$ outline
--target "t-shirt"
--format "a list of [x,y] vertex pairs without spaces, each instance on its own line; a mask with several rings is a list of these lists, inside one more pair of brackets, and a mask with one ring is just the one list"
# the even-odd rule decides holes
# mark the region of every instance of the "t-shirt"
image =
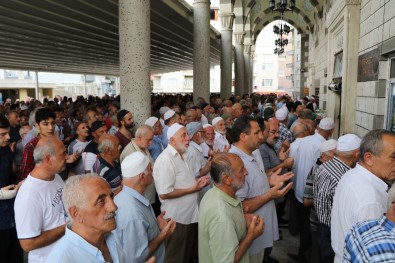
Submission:
[[[77,139],[75,139],[75,140],[71,142],[68,148],[68,154],[71,155],[76,153],[77,152],[83,152],[85,148],[88,144],[89,143],[88,141],[82,142]],[[80,158],[77,162],[76,160],[76,164],[71,167],[71,171],[72,171],[76,174],[84,174],[84,163],[82,158]]]
[[84,170],[87,171],[92,171],[92,167],[96,160],[97,154],[99,154],[98,148],[98,144],[92,140],[87,144],[83,153],[82,154],[82,158],[84,166]]
[[[19,190],[16,198],[14,207],[15,211],[15,217],[17,233],[19,239],[26,239],[39,236],[44,231],[53,229],[66,223],[67,219],[67,215],[63,205],[62,198],[64,183],[60,176],[56,174],[54,179],[51,181],[47,181],[35,178],[29,174]],[[46,258],[56,243],[58,241],[41,248],[35,249],[29,252],[28,259],[29,262],[45,262]]]

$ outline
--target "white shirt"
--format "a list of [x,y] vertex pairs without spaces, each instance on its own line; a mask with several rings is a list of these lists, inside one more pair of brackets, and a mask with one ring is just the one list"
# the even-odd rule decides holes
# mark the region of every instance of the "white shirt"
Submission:
[[[181,156],[174,147],[169,144],[165,150],[158,157],[155,162],[153,173],[155,184],[158,195],[167,194],[172,192],[176,189],[183,189],[188,188],[194,185],[196,181],[192,168],[188,163],[186,153]],[[189,224],[197,222],[198,218],[198,192],[189,194],[176,198],[161,200],[161,210],[166,211],[165,218],[171,218],[177,222],[183,224]]]
[[383,215],[387,209],[387,201],[388,195],[387,191],[388,187],[386,183],[358,163],[355,168],[348,171],[341,178],[335,192],[331,217],[331,227],[332,247],[336,255],[335,258],[335,262],[341,262],[343,254],[344,243],[346,235],[355,223],[366,220],[376,219]]
[[[294,162],[293,166],[291,170],[295,175],[296,173],[296,165],[297,153],[300,143],[303,138],[297,138],[290,144],[289,153],[289,157],[294,158]],[[295,182],[296,176],[292,177],[291,182],[293,182],[294,183],[292,187],[292,189],[296,190],[295,189]]]
[[301,203],[303,203],[303,195],[307,177],[312,167],[315,165],[316,161],[320,156],[320,148],[321,144],[325,141],[324,137],[318,133],[304,138],[301,141],[297,151],[295,163],[296,163],[296,172],[295,177],[296,175],[295,184],[296,182],[295,191],[295,196],[297,200]]
[[[19,190],[14,205],[16,226],[18,239],[25,239],[37,237],[44,231],[53,229],[66,223],[67,215],[63,207],[62,196],[64,185],[64,183],[60,176],[56,174],[54,180],[50,181],[41,180],[33,177],[29,174]],[[28,262],[45,262],[46,258],[58,241],[55,242],[44,247],[36,249],[29,252],[28,257]]]
[[[71,142],[68,148],[68,154],[70,154],[71,155],[76,153],[77,152],[82,153],[89,142],[89,141],[82,142],[77,139],[76,139],[72,142]],[[80,175],[78,174],[83,174],[85,173],[84,168],[84,163],[82,158],[80,158],[79,163],[74,166],[73,166],[72,170],[75,174]]]
[[201,119],[201,123],[202,125],[209,124],[208,121],[207,117],[203,114],[202,113]]
[[228,147],[229,149],[229,143],[227,139],[225,134],[223,135],[220,133],[216,131],[215,132],[215,136],[213,148],[215,150],[219,150],[219,152],[224,152],[225,147]]

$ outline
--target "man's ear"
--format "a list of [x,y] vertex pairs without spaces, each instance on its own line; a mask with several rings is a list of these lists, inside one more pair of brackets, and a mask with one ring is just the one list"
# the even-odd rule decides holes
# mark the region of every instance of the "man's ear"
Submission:
[[69,214],[74,222],[82,223],[83,221],[83,220],[79,212],[80,212],[78,208],[74,206],[72,207],[70,207],[68,213],[69,211]]
[[365,164],[366,164],[370,167],[374,165],[374,160],[375,156],[370,152],[366,152],[363,156],[363,160]]

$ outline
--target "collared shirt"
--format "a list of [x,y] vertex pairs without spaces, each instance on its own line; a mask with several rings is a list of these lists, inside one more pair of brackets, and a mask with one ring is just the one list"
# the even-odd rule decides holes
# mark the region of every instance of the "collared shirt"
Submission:
[[226,138],[226,134],[222,135],[222,134],[216,131],[215,130],[215,134],[214,145],[213,146],[214,150],[219,150],[219,152],[224,152],[225,147],[229,147],[230,145],[227,139]]
[[275,145],[274,144],[274,149],[276,152],[280,150],[282,146],[282,143],[286,140],[290,143],[291,143],[295,140],[294,139],[292,132],[288,129],[286,125],[280,122],[279,129],[279,138]]
[[[149,242],[156,238],[160,233],[159,227],[157,223],[155,215],[148,199],[133,189],[124,185],[120,193],[114,197],[114,202],[118,207],[116,219],[117,224],[117,228],[113,231],[117,236],[121,244],[125,258],[125,262],[130,262],[137,263],[146,261],[149,254]],[[157,263],[163,262],[165,253],[164,244],[163,242],[157,249],[154,254]]]
[[[313,183],[315,175],[315,172],[320,165],[322,165],[320,158],[318,158],[315,165],[311,170],[306,180],[306,185],[304,191],[303,198],[309,199],[313,199],[314,198],[313,191]],[[314,206],[312,206],[310,212],[310,217],[309,217],[311,229],[313,231],[317,231],[317,228],[319,223],[317,214]]]
[[[199,235],[198,239],[199,243],[199,261],[206,263],[229,262],[233,262],[235,255],[240,243],[246,237],[246,224],[243,213],[242,206],[239,200],[228,195],[215,186],[207,192],[200,205],[200,209],[198,231]],[[249,261],[248,253],[245,253],[239,262],[244,263],[248,263]]]
[[152,143],[148,148],[149,151],[151,156],[152,156],[153,160],[156,160],[157,158],[164,149],[162,143],[162,136],[164,135],[155,135],[153,138]]
[[339,182],[335,192],[331,217],[331,231],[332,247],[335,253],[335,262],[341,262],[343,252],[345,236],[353,225],[358,222],[365,220],[378,219],[387,209],[387,201],[388,195],[387,191],[388,187],[386,183],[362,166],[357,163],[356,167],[350,170],[343,175]]
[[307,177],[311,169],[314,165],[316,161],[320,156],[320,148],[321,144],[325,141],[324,137],[318,133],[304,138],[300,142],[296,156],[296,164],[295,195],[296,199],[301,203],[303,203],[303,194],[306,183]]
[[[281,162],[278,157],[275,151],[269,144],[265,143],[263,143],[260,147],[259,149],[265,169],[270,169],[280,164]],[[282,174],[286,172],[286,169],[282,169]]]
[[320,223],[324,224],[329,227],[331,226],[331,214],[334,194],[339,181],[343,174],[350,170],[351,168],[339,159],[335,157],[331,160],[326,162],[318,168],[315,174],[313,185],[313,192],[314,204]]
[[128,138],[124,135],[118,130],[114,135],[116,137],[117,137],[122,148],[122,151],[126,146],[126,144],[127,146],[129,142],[130,144],[131,139]]
[[118,132],[119,128],[113,125],[112,125],[108,132],[108,134],[113,135]]
[[[94,246],[89,243],[79,235],[70,229],[69,225],[66,229],[65,234],[58,242],[54,247],[48,256],[45,262],[50,263],[56,262],[59,263],[82,262],[87,263],[91,263],[106,262],[101,252],[98,248]],[[120,246],[117,242],[114,234],[110,233],[105,240],[112,259],[112,263],[121,263],[126,262],[123,257],[122,250]]]
[[[294,164],[291,170],[295,175],[296,173],[296,164],[297,152],[300,145],[300,143],[303,138],[296,138],[293,143],[290,144],[289,153],[289,157],[295,158],[294,159]],[[292,176],[291,182],[293,182],[292,190],[293,188],[295,191],[295,184],[296,176],[294,176],[293,178]]]
[[20,168],[20,173],[19,175],[22,180],[26,178],[28,174],[32,171],[35,166],[35,164],[33,156],[33,152],[41,137],[42,136],[38,135],[35,137],[27,143],[24,147]]
[[346,237],[343,258],[343,262],[363,263],[368,262],[395,262],[395,223],[391,221],[385,216],[381,216],[379,220],[364,221],[356,224],[351,230]]
[[[189,165],[187,160],[186,153],[181,156],[175,148],[169,144],[156,160],[153,171],[153,175],[155,182],[156,189],[159,195],[171,193],[176,189],[185,189],[193,186],[196,182],[192,169]],[[182,224],[187,224],[196,223],[198,218],[198,193],[196,192],[175,198],[162,200],[161,198],[161,210],[166,212],[165,217],[170,218]]]
[[117,161],[114,164],[114,166],[109,163],[100,156],[99,156],[96,161],[92,168],[94,173],[95,173],[107,180],[112,190],[121,186],[122,178],[122,174],[121,167]]
[[204,142],[199,146],[201,146],[204,157],[204,158],[208,159],[210,150],[212,150],[212,146],[210,146],[205,142]]
[[[16,184],[17,180],[15,175],[12,171],[13,156],[13,152],[11,151],[10,147],[6,146],[7,147],[0,147],[0,169],[1,173],[0,180],[0,188],[13,184]],[[0,200],[0,230],[4,230],[9,229],[15,227],[14,212],[14,202],[15,198],[14,197],[10,199]]]
[[[147,149],[143,150],[135,143],[135,139],[132,139],[129,144],[125,147],[120,156],[120,162],[122,163],[123,160],[129,155],[134,152],[138,151],[146,155],[148,158],[152,167],[153,167],[154,163],[154,161],[150,154],[149,150]],[[156,199],[156,192],[154,182],[152,182],[146,189],[144,195],[149,199],[151,204],[155,203]]]
[[168,144],[168,141],[167,132],[169,128],[169,126],[165,125],[164,124],[162,138],[161,138],[162,140],[162,144],[163,148],[166,148]]
[[[245,179],[245,183],[242,188],[237,191],[236,194],[242,202],[245,199],[252,198],[266,193],[270,188],[269,182],[263,166],[253,157],[257,155],[248,155],[235,146],[233,144],[229,152],[236,154],[241,158],[248,173]],[[249,249],[249,255],[254,255],[260,252],[265,248],[273,246],[273,242],[279,238],[277,218],[274,200],[271,200],[253,212],[263,218],[265,225],[265,230],[262,235],[254,240]]]

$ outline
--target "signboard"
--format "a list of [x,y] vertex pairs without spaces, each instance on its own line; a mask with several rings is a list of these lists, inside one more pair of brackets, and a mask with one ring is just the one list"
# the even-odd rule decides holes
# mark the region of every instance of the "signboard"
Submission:
[[379,48],[373,50],[359,56],[358,59],[358,77],[357,81],[360,82],[364,82],[378,80],[379,66],[380,56],[380,52]]

